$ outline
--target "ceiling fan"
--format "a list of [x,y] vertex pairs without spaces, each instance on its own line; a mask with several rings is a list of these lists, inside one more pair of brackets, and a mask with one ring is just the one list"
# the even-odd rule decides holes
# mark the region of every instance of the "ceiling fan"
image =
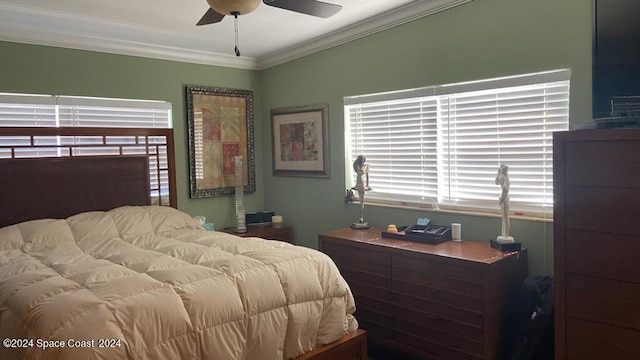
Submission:
[[[236,56],[240,56],[238,45],[238,39],[237,20],[238,16],[247,14],[255,10],[261,2],[261,0],[207,0],[210,7],[196,25],[198,26],[211,24],[219,22],[227,15],[232,15],[235,19],[236,42],[235,51]],[[315,0],[262,0],[265,5],[271,6],[300,13],[318,17],[327,18],[341,10],[342,6]]]
[[[261,1],[259,0],[207,0],[210,7],[197,24],[199,26],[220,22],[226,14],[235,16],[248,14],[257,8]],[[266,5],[305,14],[324,18],[328,18],[338,12],[343,6],[314,0],[263,0],[262,2]]]

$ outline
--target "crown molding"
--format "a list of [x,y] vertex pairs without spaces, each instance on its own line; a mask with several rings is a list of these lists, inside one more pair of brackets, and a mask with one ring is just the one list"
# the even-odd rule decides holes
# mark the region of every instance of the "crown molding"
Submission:
[[[173,35],[142,27],[111,21],[96,17],[80,16],[60,11],[45,11],[33,8],[0,4],[0,41],[12,42],[92,51],[199,64],[256,70],[257,62],[255,58],[243,57],[239,58],[233,55],[209,52],[183,47],[164,46],[148,43],[141,37],[135,40],[124,40],[115,36],[100,36],[81,29],[116,29],[118,33],[137,34],[142,34],[155,37],[164,37]],[[58,27],[54,24],[74,24],[75,26]]]
[[87,35],[78,36],[74,34],[67,34],[62,41],[60,35],[47,33],[28,34],[23,31],[13,33],[4,29],[0,25],[0,41],[49,46],[114,54],[190,63],[253,70],[258,70],[256,59],[244,57],[239,58],[234,55],[207,52],[190,49],[161,46],[151,44],[86,36]]
[[[145,42],[142,36],[129,40],[122,40],[115,36],[93,34],[78,30],[106,28],[113,29],[130,34],[144,34],[153,37],[166,37],[174,34],[162,34],[156,30],[110,21],[95,17],[87,18],[68,13],[0,4],[0,41],[4,41],[84,50],[182,62],[254,70],[262,70],[352,41],[474,0],[432,0],[415,2],[384,14],[338,30],[326,35],[258,58],[244,57],[198,50],[184,47],[163,46]],[[52,24],[76,24],[60,29]],[[42,21],[33,22],[34,18]]]
[[384,14],[344,28],[326,35],[286,49],[258,58],[257,67],[260,70],[268,68],[337,46],[407,23],[411,21],[437,13],[472,1],[474,0],[434,0],[432,1],[421,1],[409,4]]

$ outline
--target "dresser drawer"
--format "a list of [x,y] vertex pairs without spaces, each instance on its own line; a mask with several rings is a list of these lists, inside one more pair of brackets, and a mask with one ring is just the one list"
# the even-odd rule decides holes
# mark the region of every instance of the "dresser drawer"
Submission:
[[364,296],[360,296],[354,293],[354,299],[356,303],[356,311],[358,307],[372,311],[378,313],[392,315],[392,310],[391,303],[377,299]]
[[441,275],[433,274],[428,274],[401,268],[393,267],[392,272],[392,278],[400,280],[409,283],[427,288],[431,288],[435,290],[445,291],[462,294],[480,299],[482,298],[482,284],[452,278],[448,278]]
[[424,257],[416,257],[396,255],[392,257],[392,266],[395,268],[409,270],[424,274],[441,275],[448,278],[455,279],[465,280],[476,283],[482,283],[482,273],[471,267],[462,265],[463,263],[459,261],[453,261],[445,262],[441,258],[434,256],[428,258]]
[[393,313],[393,317],[396,319],[400,319],[422,325],[428,328],[434,329],[452,334],[478,342],[482,342],[484,334],[482,327],[464,322],[452,320],[432,314],[428,312],[431,309],[424,309],[418,310],[406,307],[394,306]]
[[358,321],[360,328],[367,331],[370,336],[377,336],[384,339],[393,339],[394,335],[393,326],[393,319],[391,311],[391,303],[377,299],[371,298],[364,296],[360,296],[354,293],[354,297],[356,304],[356,310],[354,314],[355,317]]
[[388,302],[392,302],[392,293],[391,289],[387,286],[378,286],[374,285],[370,282],[365,282],[361,280],[357,280],[351,277],[345,277],[345,281],[346,280],[353,294],[360,296],[366,296],[371,298],[380,300]]
[[483,327],[483,313],[455,307],[445,304],[434,302],[408,294],[395,292],[393,294],[394,313],[398,313],[408,309],[422,311],[429,314],[435,319],[446,319],[469,324],[474,325],[479,327]]
[[566,347],[566,359],[593,360],[638,360],[640,352],[640,331],[605,325],[578,319],[567,318]]
[[395,331],[390,327],[384,326],[378,323],[379,322],[372,321],[368,318],[360,316],[354,315],[358,321],[359,329],[365,330],[367,333],[368,340],[372,338],[377,339],[381,339],[382,341],[389,340],[393,341],[395,335]]
[[[457,334],[447,332],[436,326],[427,326],[428,323],[419,323],[414,320],[409,320],[399,317],[395,318],[395,327],[404,331],[413,334],[417,337],[422,338],[426,342],[441,344],[459,351],[474,355],[482,358],[484,349],[482,341],[474,340],[463,337]],[[429,350],[427,348],[423,350]]]
[[366,321],[372,324],[389,329],[393,329],[393,319],[392,314],[378,312],[367,308],[362,306],[358,306],[354,315],[360,324],[361,321]]
[[566,142],[565,147],[565,164],[564,169],[566,186],[575,186],[636,187],[640,187],[640,141],[627,141],[614,140],[610,141],[594,141]]
[[638,258],[640,251],[640,236],[631,236],[595,233],[579,231],[566,231],[566,249],[565,258],[566,272],[604,278],[640,283],[640,262]]
[[479,360],[484,358],[478,355],[470,354],[442,343],[436,342],[429,339],[425,339],[412,332],[399,330],[396,335],[396,341],[402,344],[404,344],[420,350],[426,353],[436,355],[437,357],[428,356],[423,358],[427,359],[434,359],[467,360]]
[[291,235],[290,232],[281,232],[279,233],[275,233],[268,236],[268,239],[273,240],[277,240],[292,243]]
[[349,269],[360,270],[370,273],[379,274],[385,276],[391,276],[391,256],[383,252],[374,250],[367,248],[343,245],[332,242],[325,241],[323,245],[323,251],[332,258],[339,268],[348,267]]
[[566,310],[568,316],[589,320],[601,323],[635,329],[640,331],[640,290],[640,284],[620,282],[611,280],[588,277],[572,274],[567,274],[566,283]]
[[393,278],[393,291],[400,293],[411,294],[429,301],[445,304],[457,307],[474,311],[481,312],[483,308],[483,303],[481,299],[463,294],[446,291],[433,287],[429,287],[417,285],[398,278]]
[[362,284],[366,284],[370,286],[378,287],[386,289],[391,290],[392,285],[392,281],[390,276],[386,276],[372,273],[352,268],[338,264],[338,267],[340,272],[349,285],[353,282],[357,282]]
[[565,207],[565,225],[567,230],[575,230],[590,231],[598,233],[608,233],[624,235],[631,235],[640,234],[640,221],[639,217],[640,211],[640,188],[618,188],[596,187],[566,187],[564,199]]

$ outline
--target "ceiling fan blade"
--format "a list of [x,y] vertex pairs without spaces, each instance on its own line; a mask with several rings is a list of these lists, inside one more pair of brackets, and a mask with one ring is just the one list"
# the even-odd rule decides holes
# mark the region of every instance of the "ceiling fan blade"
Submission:
[[319,17],[327,18],[333,15],[342,9],[341,5],[334,4],[313,0],[263,0],[264,4],[296,12]]
[[217,12],[211,8],[209,8],[209,9],[199,21],[198,20],[197,26],[210,24],[219,22],[226,16]]

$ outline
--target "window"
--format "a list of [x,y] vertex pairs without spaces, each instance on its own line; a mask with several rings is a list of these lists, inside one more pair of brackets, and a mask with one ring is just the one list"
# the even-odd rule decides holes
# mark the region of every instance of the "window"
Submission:
[[[511,210],[516,214],[548,216],[553,208],[552,180],[552,132],[568,129],[570,76],[569,69],[540,73],[345,98],[346,146],[348,165],[361,153],[370,165],[370,186],[374,189],[365,195],[368,202],[468,211],[499,212],[498,199],[501,188],[494,183],[500,164],[509,165]],[[349,165],[348,177],[350,185],[355,182],[355,175]]]
[[152,128],[171,128],[171,103],[160,101],[103,98],[60,96],[0,93],[0,126],[10,126],[14,127],[27,126],[62,127],[129,127]]
[[[104,127],[171,128],[171,103],[156,101],[60,96],[0,93],[0,126],[5,127]],[[50,157],[65,156],[139,154],[149,155],[151,197],[153,203],[162,204],[168,203],[168,184],[169,180],[166,138],[151,136],[144,138],[132,136],[126,137],[106,136],[39,136],[33,139],[35,147],[30,146],[32,140],[25,136],[2,136],[0,140],[0,158],[19,157]]]

